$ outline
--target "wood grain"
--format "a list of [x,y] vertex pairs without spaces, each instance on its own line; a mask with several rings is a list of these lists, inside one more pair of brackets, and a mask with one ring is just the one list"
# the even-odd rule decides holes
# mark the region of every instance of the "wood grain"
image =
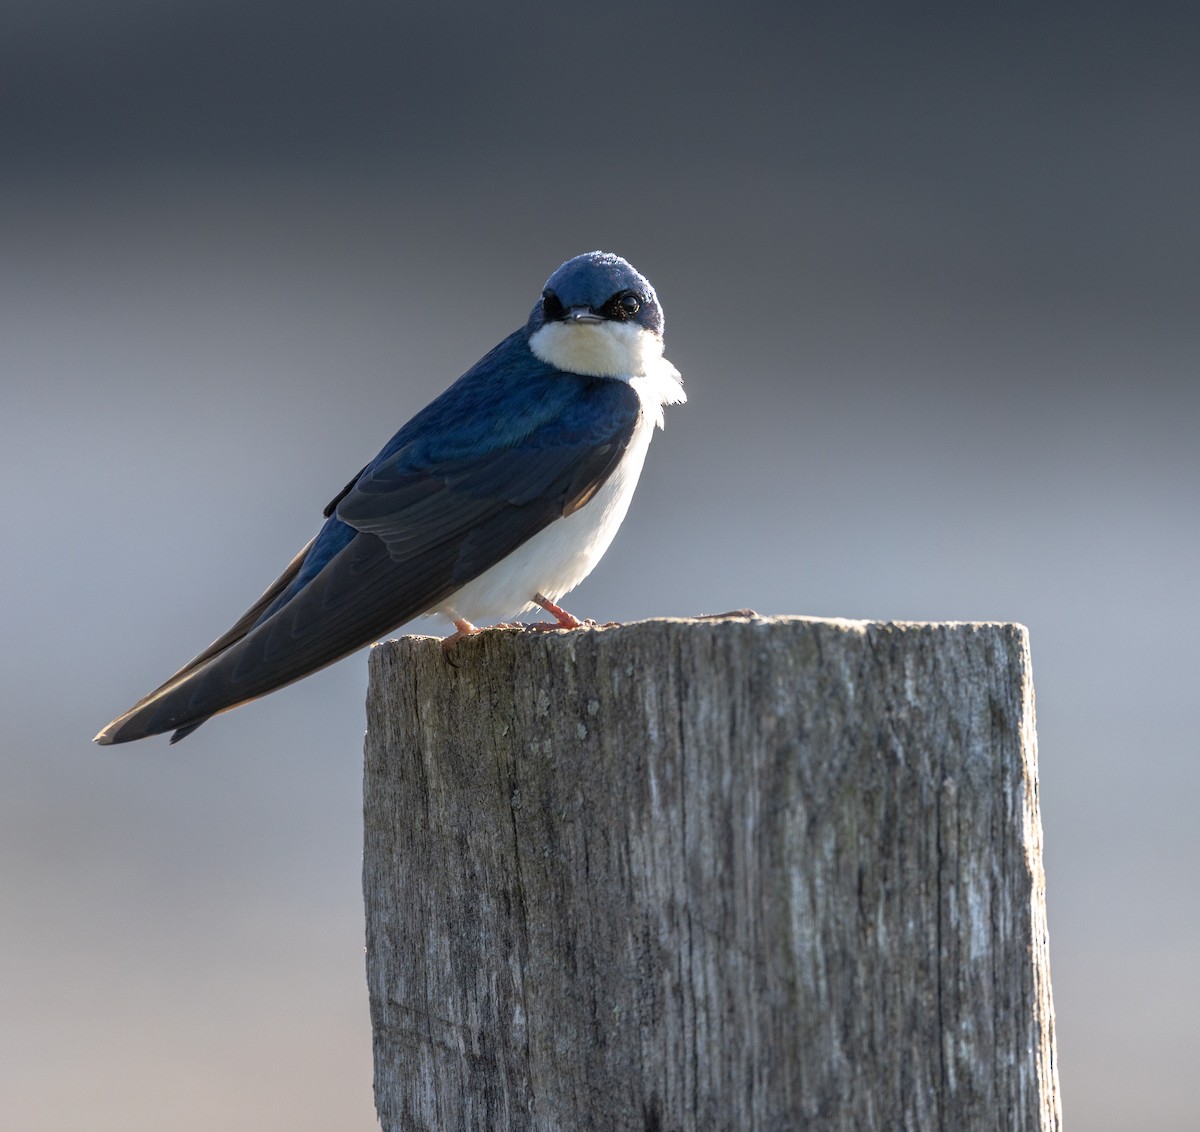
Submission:
[[386,642],[371,652],[364,790],[367,966],[375,1044],[376,1102],[384,1129],[496,1130],[1059,1129],[1061,1125],[1049,970],[1032,682],[1027,634],[1020,625],[866,623],[790,618],[650,621],[609,629],[540,635],[496,629],[462,643],[451,667],[429,637]]

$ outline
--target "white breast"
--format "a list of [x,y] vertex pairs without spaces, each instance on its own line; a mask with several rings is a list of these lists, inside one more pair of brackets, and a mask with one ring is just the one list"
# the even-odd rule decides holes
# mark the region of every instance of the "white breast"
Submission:
[[[637,365],[632,376],[622,376],[637,393],[642,411],[622,460],[595,496],[577,511],[550,524],[508,556],[457,591],[438,611],[450,618],[482,624],[516,616],[534,605],[533,596],[539,592],[554,602],[579,584],[592,570],[611,543],[628,510],[655,426],[663,427],[663,405],[686,401],[677,369],[661,356],[661,340],[646,334],[657,342],[657,348],[627,336],[626,342],[612,342],[606,353],[603,340],[580,343],[593,357],[599,348],[606,361],[613,361],[614,347],[626,347],[625,362]],[[567,347],[545,351],[558,357],[545,359],[561,367]],[[567,332],[601,330],[605,327],[571,327]],[[570,361],[577,365],[581,360],[575,351]],[[635,347],[639,356],[634,360],[628,347]],[[564,346],[561,339],[552,345]]]

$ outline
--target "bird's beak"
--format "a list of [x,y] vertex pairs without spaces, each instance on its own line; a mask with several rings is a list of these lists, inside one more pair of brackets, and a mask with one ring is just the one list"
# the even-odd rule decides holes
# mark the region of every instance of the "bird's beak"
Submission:
[[590,307],[582,306],[577,306],[569,309],[564,317],[564,321],[575,324],[596,324],[604,321],[603,317],[595,313]]

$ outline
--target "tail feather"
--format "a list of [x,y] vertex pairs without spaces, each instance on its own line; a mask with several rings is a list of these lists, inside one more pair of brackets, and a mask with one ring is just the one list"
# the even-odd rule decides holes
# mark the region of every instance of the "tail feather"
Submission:
[[[208,662],[242,640],[256,624],[267,609],[296,577],[316,539],[314,538],[295,556],[282,573],[228,631],[94,736],[94,742],[103,745],[124,742],[157,734],[170,728],[164,726],[154,730],[140,729],[134,725],[137,718],[149,704],[164,697],[169,690],[178,685]],[[170,742],[177,742],[200,726],[210,716],[206,716],[177,729]]]
[[[229,632],[94,737],[102,745],[125,742],[170,731],[176,743],[214,715],[257,698],[323,668],[439,604],[454,589],[450,570],[457,547],[449,546],[440,554],[425,555],[420,564],[394,562],[382,541],[371,534],[358,534],[316,575],[274,610],[267,610],[299,570],[308,548],[296,557],[282,576]],[[256,615],[260,610],[269,611],[260,621]]]

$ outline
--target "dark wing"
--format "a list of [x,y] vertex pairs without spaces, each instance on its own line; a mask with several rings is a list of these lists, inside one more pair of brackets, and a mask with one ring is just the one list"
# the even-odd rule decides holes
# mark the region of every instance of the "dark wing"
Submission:
[[236,626],[98,736],[100,743],[122,742],[174,729],[178,740],[212,715],[290,683],[362,647],[409,620],[440,605],[455,590],[489,568],[556,519],[575,511],[591,498],[620,462],[641,412],[636,394],[625,382],[557,376],[556,397],[563,397],[563,382],[576,383],[566,410],[555,404],[531,431],[500,443],[459,444],[450,456],[415,435],[409,443],[392,444],[342,492],[325,527]]
[[360,477],[337,504],[336,517],[358,531],[378,537],[395,563],[424,564],[415,574],[455,589],[488,569],[555,519],[571,514],[592,497],[620,461],[637,422],[638,406],[634,392],[621,385],[629,394],[628,402],[580,435],[547,430],[519,445],[420,468],[406,466],[404,451],[393,461]]
[[263,614],[296,577],[316,539],[313,539],[295,556],[280,576],[242,616],[229,630],[155,689],[146,695],[127,712],[126,716],[136,711],[214,657],[242,639],[261,618]]

